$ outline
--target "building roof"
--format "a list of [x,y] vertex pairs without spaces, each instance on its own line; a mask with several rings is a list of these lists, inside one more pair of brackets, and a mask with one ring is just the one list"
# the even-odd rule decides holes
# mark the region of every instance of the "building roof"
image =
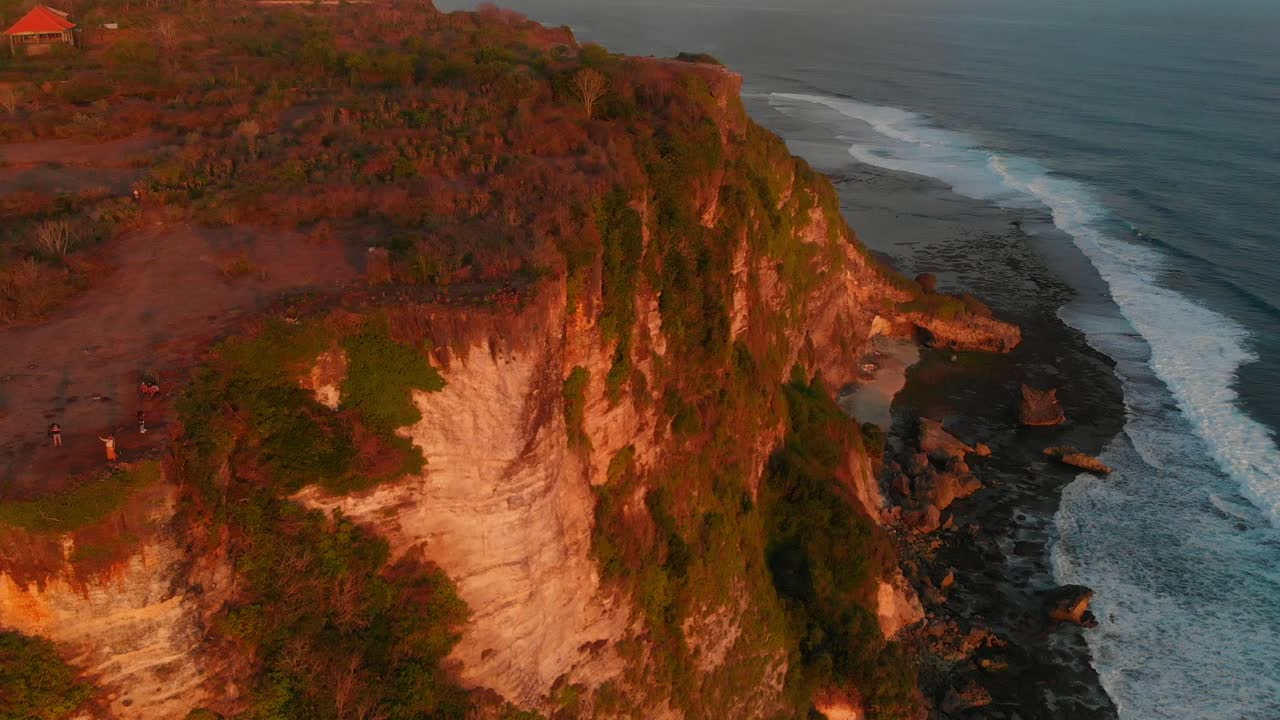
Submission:
[[66,14],[41,5],[37,5],[11,27],[4,32],[5,35],[18,35],[44,33],[59,33],[75,27],[74,23],[69,22],[66,18]]

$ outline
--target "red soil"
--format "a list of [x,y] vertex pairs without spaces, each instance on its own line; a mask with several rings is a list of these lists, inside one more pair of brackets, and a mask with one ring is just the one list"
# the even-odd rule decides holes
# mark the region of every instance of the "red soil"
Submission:
[[[46,141],[0,145],[0,192],[33,191],[48,193],[76,193],[92,187],[105,188],[116,195],[128,195],[132,183],[143,176],[147,154],[161,144],[158,136],[143,133],[118,140],[95,144],[89,144],[68,140]],[[94,172],[86,172],[86,168],[94,168]]]
[[[354,264],[339,241],[314,242],[290,233],[234,227],[213,229],[183,225],[158,225],[124,236],[105,250],[116,269],[50,319],[35,325],[0,330],[0,499],[27,498],[65,488],[71,477],[105,464],[105,452],[97,436],[115,432],[122,461],[159,451],[169,439],[171,402],[204,348],[238,320],[261,310],[284,291],[342,285],[357,276]],[[144,371],[156,374],[164,394],[155,400],[143,400],[138,385]],[[63,447],[55,449],[45,434],[49,423],[57,421],[63,429]],[[138,434],[135,417],[138,410],[146,411],[149,433]]]

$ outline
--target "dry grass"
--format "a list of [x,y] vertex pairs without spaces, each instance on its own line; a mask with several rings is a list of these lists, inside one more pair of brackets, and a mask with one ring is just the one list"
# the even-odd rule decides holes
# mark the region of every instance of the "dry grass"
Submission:
[[268,272],[254,263],[245,256],[246,255],[241,255],[222,263],[219,269],[224,280],[229,281],[250,277],[256,277],[265,281]]
[[0,87],[0,108],[4,109],[9,116],[15,115],[21,98],[20,93],[16,87],[10,86]]
[[29,257],[7,266],[0,266],[0,323],[18,322],[43,316],[75,292],[69,281],[71,273],[66,268],[52,268]]
[[33,230],[32,239],[36,246],[47,255],[61,260],[66,258],[67,254],[73,250],[78,241],[78,231],[74,224],[68,218],[58,218],[40,222]]

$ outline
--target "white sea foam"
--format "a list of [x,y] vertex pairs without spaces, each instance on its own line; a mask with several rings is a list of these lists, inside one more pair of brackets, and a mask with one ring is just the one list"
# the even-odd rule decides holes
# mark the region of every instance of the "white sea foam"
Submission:
[[1233,384],[1239,366],[1257,359],[1247,347],[1248,333],[1239,324],[1190,298],[1157,284],[1165,265],[1159,252],[1120,238],[1107,229],[1119,223],[1079,182],[1056,176],[1032,159],[1004,156],[978,146],[963,134],[932,126],[924,115],[835,97],[773,93],[775,107],[794,102],[820,104],[867,125],[875,133],[850,136],[850,154],[861,163],[938,178],[962,195],[1014,207],[1043,206],[1051,211],[1056,225],[1070,235],[1101,274],[1121,312],[1151,346],[1151,366],[1165,383],[1220,467],[1241,483],[1244,493],[1280,526],[1280,454],[1267,428],[1240,410]]
[[1265,428],[1239,410],[1233,384],[1238,367],[1252,360],[1247,332],[1237,323],[1158,283],[1167,262],[1157,250],[1123,239],[1131,233],[1080,183],[1052,174],[1035,161],[987,151],[964,135],[931,126],[923,115],[836,98],[777,94],[771,100],[780,111],[804,114],[805,103],[827,107],[853,122],[840,129],[854,159],[873,165],[938,178],[960,194],[1009,206],[1046,208],[1103,277],[1122,316],[1098,302],[1066,305],[1059,314],[1116,361],[1129,415],[1124,431],[1101,456],[1116,472],[1105,480],[1083,475],[1065,489],[1056,522],[1059,535],[1052,557],[1057,581],[1086,584],[1098,591],[1093,603],[1101,627],[1086,634],[1100,679],[1125,720],[1280,720],[1280,495],[1280,455]]

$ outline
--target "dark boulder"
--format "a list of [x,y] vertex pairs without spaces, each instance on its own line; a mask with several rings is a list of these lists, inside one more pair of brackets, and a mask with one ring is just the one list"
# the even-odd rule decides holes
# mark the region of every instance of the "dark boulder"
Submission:
[[1059,404],[1056,394],[1057,389],[1039,390],[1025,384],[1021,386],[1022,400],[1020,406],[1020,422],[1027,426],[1054,426],[1064,422],[1065,416]]
[[940,706],[941,711],[948,715],[953,715],[976,708],[984,707],[992,703],[993,698],[988,690],[975,682],[970,681],[957,688],[950,688],[944,696]]
[[973,448],[959,440],[944,429],[942,423],[926,418],[919,418],[918,446],[920,451],[936,462],[944,464],[957,457],[962,459],[968,454],[974,452]]
[[1048,620],[1055,622],[1071,623],[1087,627],[1097,627],[1097,622],[1093,614],[1089,610],[1089,605],[1094,593],[1092,589],[1079,585],[1067,585],[1058,587],[1044,593],[1042,598]]

